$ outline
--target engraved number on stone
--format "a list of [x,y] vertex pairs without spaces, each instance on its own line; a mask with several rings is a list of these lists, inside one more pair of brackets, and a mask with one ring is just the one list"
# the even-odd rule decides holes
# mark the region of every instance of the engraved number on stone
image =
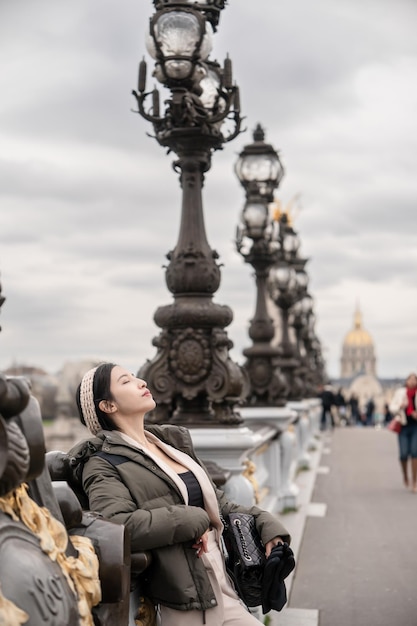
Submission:
[[60,580],[56,577],[48,577],[46,580],[35,575],[34,580],[36,591],[30,589],[30,593],[35,601],[43,620],[48,621],[51,615],[57,615],[64,596]]

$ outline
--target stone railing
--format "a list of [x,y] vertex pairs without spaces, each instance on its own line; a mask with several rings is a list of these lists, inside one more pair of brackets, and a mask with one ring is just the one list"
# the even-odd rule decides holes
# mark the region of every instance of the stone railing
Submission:
[[242,408],[240,412],[244,420],[243,426],[230,428],[190,429],[198,456],[204,461],[213,461],[230,474],[223,488],[227,496],[233,501],[248,505],[256,503],[266,510],[279,513],[289,509],[298,509],[298,488],[295,482],[297,471],[310,468],[310,452],[314,445],[319,430],[320,400],[308,399],[302,401],[289,403],[284,407],[260,407]]

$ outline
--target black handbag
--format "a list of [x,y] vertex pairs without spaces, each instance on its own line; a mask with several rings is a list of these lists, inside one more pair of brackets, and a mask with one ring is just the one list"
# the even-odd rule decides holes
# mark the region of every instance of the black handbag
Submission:
[[262,583],[266,560],[264,547],[256,527],[254,515],[242,513],[230,513],[224,520],[224,528],[223,537],[227,551],[226,568],[234,583],[238,594],[248,607],[254,607],[262,604]]

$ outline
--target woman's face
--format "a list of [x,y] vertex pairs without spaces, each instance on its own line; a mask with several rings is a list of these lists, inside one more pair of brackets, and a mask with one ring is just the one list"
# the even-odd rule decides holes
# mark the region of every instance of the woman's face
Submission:
[[410,374],[407,379],[406,383],[407,387],[412,388],[416,388],[417,386],[417,375],[415,374]]
[[126,415],[144,414],[153,409],[156,405],[151,393],[146,386],[146,382],[138,378],[123,367],[117,365],[111,370],[110,389],[113,400],[117,407],[119,414]]

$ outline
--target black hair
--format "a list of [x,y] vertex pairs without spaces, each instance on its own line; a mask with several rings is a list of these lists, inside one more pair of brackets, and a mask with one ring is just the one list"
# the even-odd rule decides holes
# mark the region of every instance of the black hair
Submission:
[[[116,364],[112,363],[104,363],[99,365],[94,374],[93,385],[93,393],[94,405],[99,424],[103,430],[118,430],[112,420],[110,416],[99,408],[99,404],[101,400],[113,400],[113,399],[110,389],[111,373]],[[81,423],[87,427],[81,407],[80,394],[81,382],[76,390],[76,401]]]

